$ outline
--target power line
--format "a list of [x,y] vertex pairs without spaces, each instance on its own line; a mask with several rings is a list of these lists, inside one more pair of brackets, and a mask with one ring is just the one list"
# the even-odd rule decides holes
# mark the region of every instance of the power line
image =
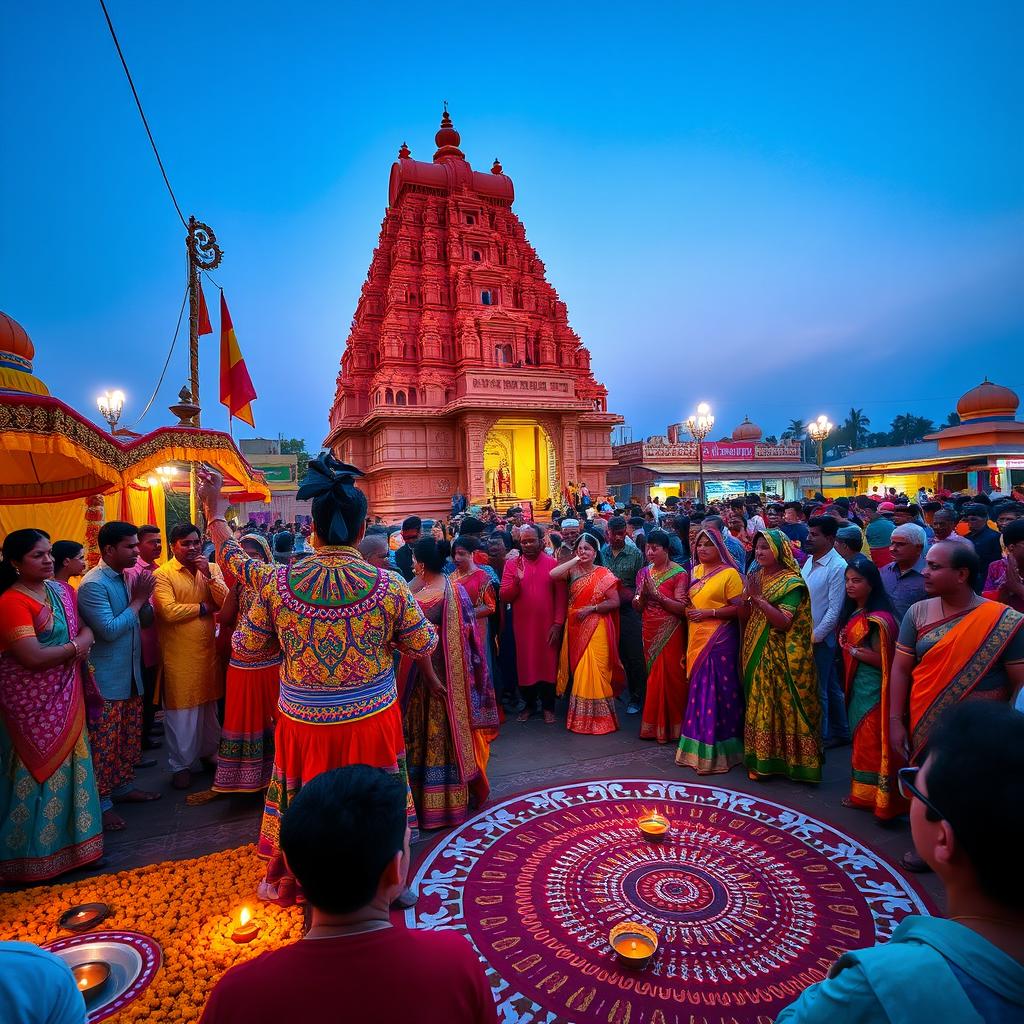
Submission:
[[139,416],[130,427],[134,427],[139,424],[148,412],[156,398],[161,387],[175,347],[189,293],[187,285],[184,295],[175,330],[169,350],[154,392]]
[[155,156],[165,184],[181,222],[187,229],[188,225],[175,196],[144,111],[138,94],[104,0],[98,0],[106,20],[113,41],[120,59],[134,98],[143,124]]

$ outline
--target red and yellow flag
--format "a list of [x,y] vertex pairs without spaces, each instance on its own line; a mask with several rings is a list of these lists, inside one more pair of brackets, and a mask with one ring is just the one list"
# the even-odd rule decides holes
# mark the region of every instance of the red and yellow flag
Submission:
[[254,426],[251,402],[258,397],[253,386],[240,350],[223,292],[220,299],[221,323],[221,346],[220,401],[229,409],[229,417],[234,417]]
[[213,335],[213,330],[201,282],[200,281],[198,289],[198,336]]

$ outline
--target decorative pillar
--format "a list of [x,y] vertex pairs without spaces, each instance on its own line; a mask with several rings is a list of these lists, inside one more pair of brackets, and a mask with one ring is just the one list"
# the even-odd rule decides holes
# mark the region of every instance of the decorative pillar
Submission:
[[483,414],[469,413],[461,419],[462,434],[464,442],[463,449],[463,456],[467,485],[465,493],[471,504],[486,504],[487,497],[484,470],[484,448],[487,420]]
[[105,515],[104,499],[102,495],[92,495],[83,499],[84,503],[86,561],[90,568],[96,567],[100,560],[100,553],[98,541],[98,533],[104,521]]
[[561,483],[563,487],[570,482],[575,483],[578,487],[581,482],[578,475],[578,417],[573,414],[566,414],[561,417],[561,463],[562,479]]

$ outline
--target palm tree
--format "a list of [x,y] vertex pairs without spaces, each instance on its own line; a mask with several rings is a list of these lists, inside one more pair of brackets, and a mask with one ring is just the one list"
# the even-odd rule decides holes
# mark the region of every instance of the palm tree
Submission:
[[892,443],[898,445],[907,445],[921,441],[924,436],[935,431],[935,425],[933,421],[927,418],[914,415],[910,413],[906,413],[895,418],[892,422]]
[[806,427],[802,419],[792,419],[782,436],[783,440],[787,439],[793,442],[799,443],[801,451],[801,461],[805,456],[805,447]]
[[944,425],[946,427],[952,427],[960,425],[961,420],[959,414],[954,410],[948,413]]
[[895,417],[891,424],[891,437],[893,445],[905,445],[910,443],[910,434],[912,430],[912,414],[907,413]]
[[863,409],[851,408],[841,429],[845,434],[853,448],[859,448],[863,446],[870,424],[870,419],[864,413]]
[[783,436],[787,436],[794,440],[802,439],[806,433],[806,427],[802,419],[792,419]]

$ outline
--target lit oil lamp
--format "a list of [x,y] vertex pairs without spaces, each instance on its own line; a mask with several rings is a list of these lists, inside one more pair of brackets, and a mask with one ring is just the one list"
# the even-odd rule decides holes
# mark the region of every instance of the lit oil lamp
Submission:
[[654,841],[662,841],[670,828],[670,823],[666,817],[654,811],[646,813],[637,820],[637,825],[647,839]]
[[74,965],[71,969],[78,989],[87,1002],[96,992],[110,977],[110,965],[103,961],[89,961]]
[[251,941],[259,934],[259,927],[256,922],[251,920],[251,913],[247,907],[243,907],[240,914],[239,926],[232,932],[231,937],[235,943],[243,944]]
[[76,932],[86,931],[94,928],[110,914],[110,907],[102,903],[91,903],[73,907],[63,913],[59,920],[59,926],[63,929]]
[[625,921],[613,927],[609,936],[609,940],[618,957],[620,965],[633,969],[643,969],[650,963],[658,949],[658,937],[654,930],[639,922]]

